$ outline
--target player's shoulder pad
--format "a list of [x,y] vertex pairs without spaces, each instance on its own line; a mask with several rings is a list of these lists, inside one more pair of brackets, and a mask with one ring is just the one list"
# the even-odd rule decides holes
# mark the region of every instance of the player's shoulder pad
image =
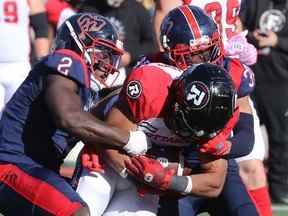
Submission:
[[96,103],[95,104],[92,110],[92,113],[98,118],[102,120],[105,120],[108,114],[116,102],[117,102],[121,88],[117,88],[109,93],[109,94],[102,98]]
[[237,89],[238,98],[244,97],[248,95],[254,90],[255,84],[254,74],[250,67],[247,66],[240,62],[239,59],[231,58],[226,58],[224,62],[224,66],[226,70],[228,70],[234,82]]
[[238,98],[244,97],[251,94],[253,91],[255,87],[255,79],[254,74],[252,70],[249,66],[244,65],[245,69],[245,70],[242,77],[240,86],[238,90]]
[[78,54],[70,50],[66,49],[61,49],[56,51],[51,54],[45,59],[44,63],[47,67],[51,68],[54,73],[58,73],[64,76],[68,77],[85,86],[88,87],[90,86],[90,77],[87,66],[86,65]]
[[229,73],[233,80],[237,90],[238,89],[239,89],[241,82],[242,77],[245,70],[245,68],[243,64],[238,60],[240,59],[230,58],[225,58],[224,63],[224,67]]
[[130,73],[125,82],[121,92],[119,101],[120,105],[125,103],[125,106],[119,106],[122,107],[128,107],[133,119],[136,123],[141,121],[147,119],[154,117],[159,117],[164,107],[169,91],[172,81],[181,75],[183,72],[175,67],[159,63],[149,63],[151,64],[144,65],[135,69]]

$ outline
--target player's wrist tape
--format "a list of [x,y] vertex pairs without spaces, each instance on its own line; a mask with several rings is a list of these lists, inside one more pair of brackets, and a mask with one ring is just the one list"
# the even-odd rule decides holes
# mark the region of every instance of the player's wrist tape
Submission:
[[192,183],[192,178],[189,176],[184,176],[187,178],[188,182],[184,191],[182,194],[185,195],[190,194],[192,191],[193,184]]
[[190,194],[192,190],[192,178],[188,176],[173,176],[173,177],[170,184],[168,189],[172,191],[178,192],[184,195]]
[[128,169],[124,168],[120,171],[119,175],[123,178],[127,178],[128,174],[127,170]]
[[150,143],[147,137],[143,131],[138,130],[136,131],[130,131],[130,134],[129,139],[127,143],[123,148],[128,154],[133,155],[141,155],[146,153],[146,152],[150,147]]

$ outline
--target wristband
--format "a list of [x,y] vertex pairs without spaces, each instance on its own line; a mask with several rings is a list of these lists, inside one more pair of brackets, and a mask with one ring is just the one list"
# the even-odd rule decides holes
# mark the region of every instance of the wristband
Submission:
[[118,174],[123,178],[127,178],[128,174],[127,169],[125,168],[123,168],[121,172]]
[[140,155],[145,154],[148,149],[150,146],[149,139],[148,141],[147,137],[143,131],[138,130],[136,131],[130,131],[130,134],[129,139],[126,145],[124,147],[123,145],[123,150],[125,150],[128,154],[133,155]]
[[175,192],[181,193],[182,195],[186,195],[191,193],[192,189],[192,178],[189,176],[173,176],[173,177],[169,186],[168,189]]
[[181,194],[185,195],[190,194],[192,191],[193,186],[192,182],[192,178],[189,176],[185,176],[187,179],[188,180],[187,185],[183,193]]
[[34,14],[30,16],[30,22],[33,29],[35,33],[35,37],[38,38],[48,38],[48,22],[46,14],[46,12],[39,12],[41,13]]

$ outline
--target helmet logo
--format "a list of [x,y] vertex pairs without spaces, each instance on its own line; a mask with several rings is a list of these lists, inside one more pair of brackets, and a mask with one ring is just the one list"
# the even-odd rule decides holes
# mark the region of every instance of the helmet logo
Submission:
[[202,82],[196,81],[191,83],[191,87],[186,97],[187,102],[191,105],[191,109],[198,110],[204,108],[208,103],[210,97],[209,90],[209,88]]
[[140,82],[136,80],[133,80],[129,82],[127,86],[126,92],[127,96],[133,99],[136,99],[141,95],[142,91],[142,87]]
[[100,31],[106,24],[106,21],[100,17],[98,16],[93,16],[89,14],[85,14],[81,16],[80,16],[77,21],[81,29],[82,33],[82,34],[79,35],[81,39],[85,38],[84,32],[96,31]]
[[197,47],[202,45],[205,48],[208,44],[209,46],[210,40],[209,36],[205,35],[201,37],[196,39],[190,39],[189,44],[192,47],[198,46]]

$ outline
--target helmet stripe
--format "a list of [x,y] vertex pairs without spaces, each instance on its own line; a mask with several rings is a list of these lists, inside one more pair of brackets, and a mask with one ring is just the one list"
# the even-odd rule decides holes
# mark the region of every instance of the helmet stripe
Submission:
[[188,6],[181,6],[179,8],[181,12],[185,18],[192,33],[195,39],[201,38],[201,31],[198,23],[197,20],[192,12]]

